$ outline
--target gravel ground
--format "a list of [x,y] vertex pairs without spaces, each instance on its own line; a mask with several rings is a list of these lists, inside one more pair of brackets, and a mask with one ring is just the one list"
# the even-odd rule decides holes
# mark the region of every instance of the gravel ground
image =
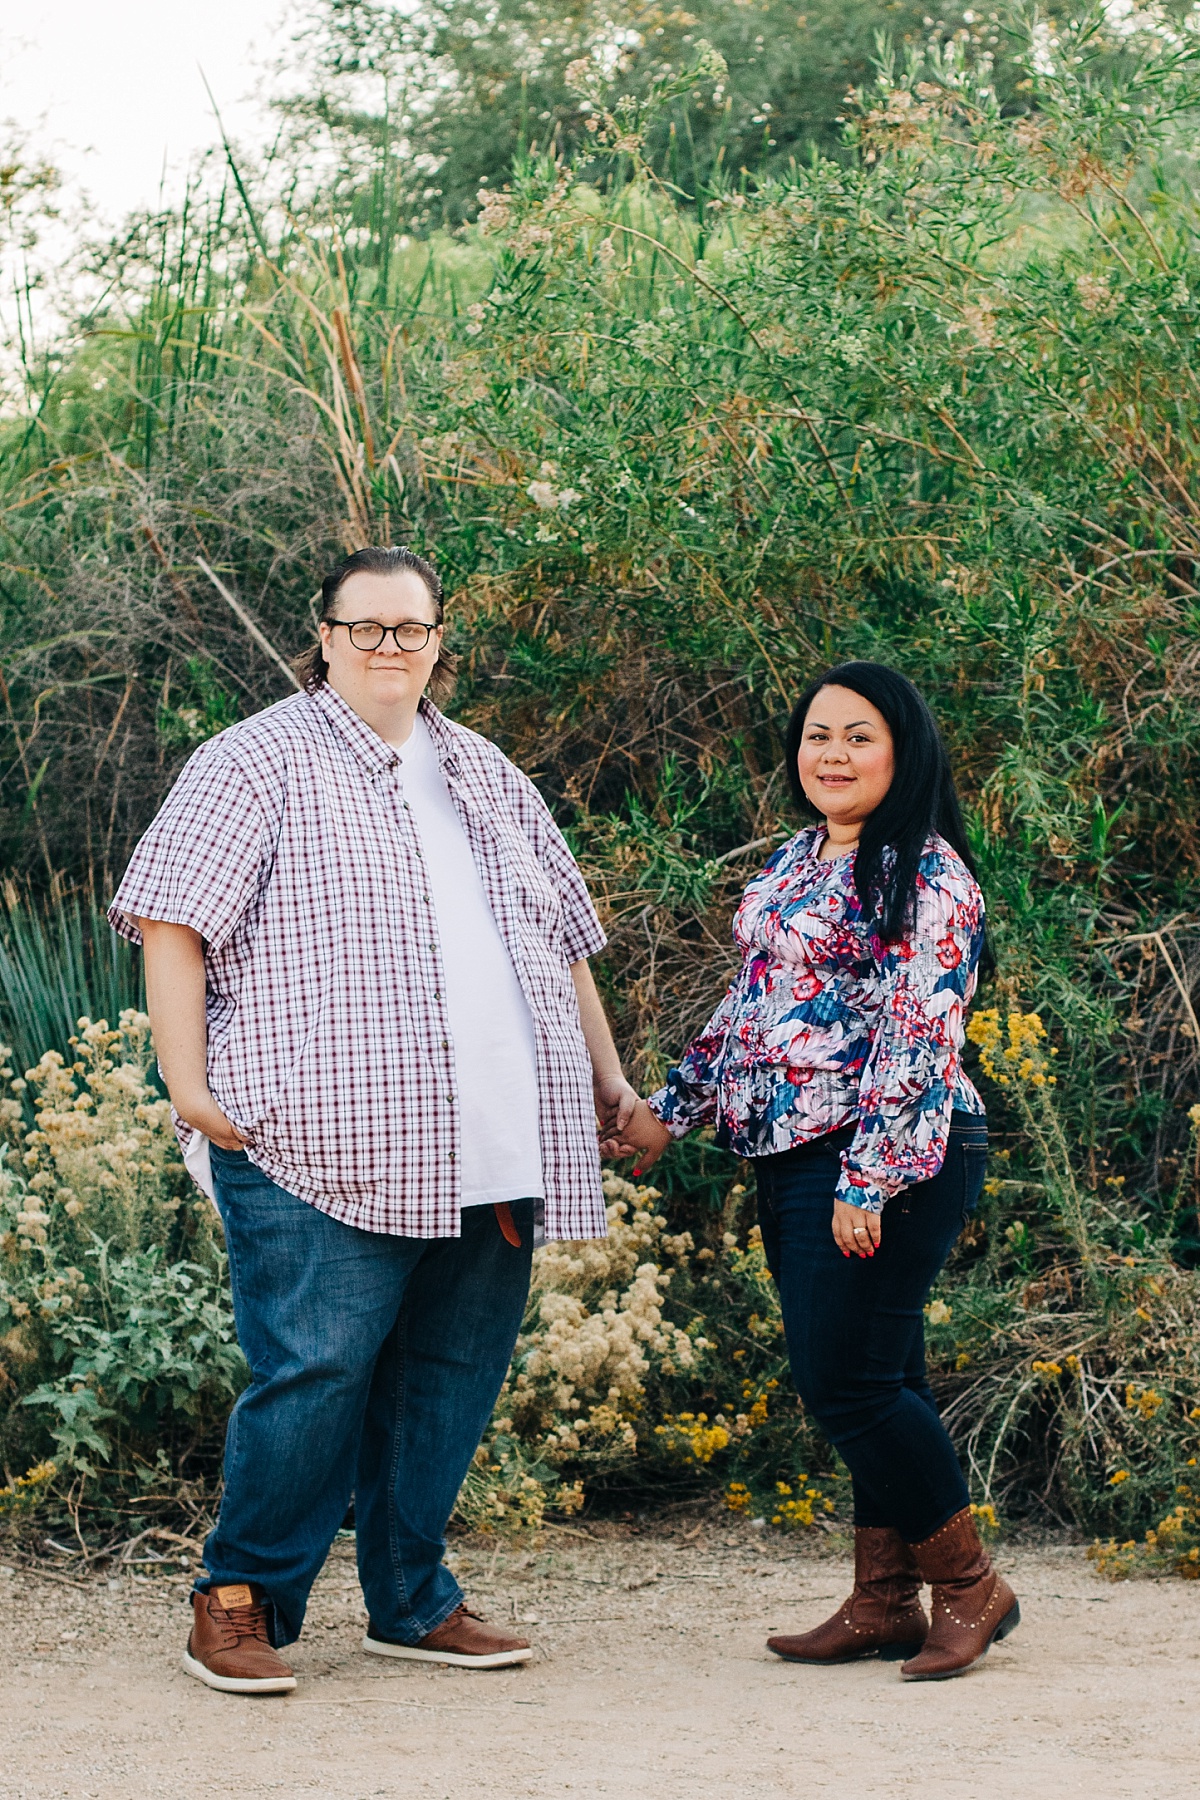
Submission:
[[300,1681],[294,1695],[258,1700],[216,1695],[178,1667],[187,1621],[183,1580],[133,1576],[81,1585],[18,1569],[0,1573],[5,1670],[0,1686],[0,1795],[6,1800],[185,1800],[278,1794],[336,1800],[461,1800],[465,1797],[646,1796],[661,1800],[795,1800],[812,1795],[859,1800],[982,1800],[1002,1792],[1022,1800],[1058,1800],[1067,1795],[1195,1800],[1200,1791],[1200,1582],[1103,1582],[1076,1548],[1010,1549],[1001,1559],[1022,1600],[1023,1626],[966,1678],[943,1684],[902,1685],[895,1665],[873,1662],[818,1671],[780,1663],[762,1648],[768,1630],[802,1627],[822,1619],[845,1593],[845,1558],[738,1524],[679,1531],[548,1531],[534,1548],[460,1540],[451,1557],[473,1602],[497,1621],[519,1621],[538,1652],[525,1668],[484,1673],[380,1662],[358,1650],[364,1619],[349,1543],[338,1543],[316,1589],[303,1638],[291,1653]]

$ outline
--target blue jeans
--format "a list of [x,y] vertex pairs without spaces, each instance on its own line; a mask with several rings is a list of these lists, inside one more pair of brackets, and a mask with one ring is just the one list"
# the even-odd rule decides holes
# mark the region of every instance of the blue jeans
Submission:
[[792,1373],[802,1401],[852,1472],[856,1526],[894,1526],[909,1543],[921,1542],[970,1502],[962,1471],[925,1376],[923,1304],[982,1189],[987,1159],[986,1119],[955,1112],[945,1162],[938,1176],[900,1192],[883,1210],[881,1243],[873,1258],[845,1257],[832,1236],[833,1201],[840,1172],[840,1152],[853,1138],[852,1128],[756,1161],[760,1223],[767,1262],[778,1285]]
[[297,1639],[309,1592],[354,1495],[359,1574],[373,1632],[383,1637],[416,1644],[461,1604],[463,1594],[443,1560],[445,1526],[508,1369],[528,1293],[533,1233],[533,1201],[512,1205],[522,1247],[506,1242],[491,1205],[464,1209],[460,1239],[423,1240],[370,1233],[335,1220],[272,1183],[246,1156],[212,1147],[212,1169],[228,1252],[238,1337],[253,1377],[230,1415],[225,1452],[225,1486],[218,1521],[205,1546],[206,1586],[253,1581],[265,1589],[276,1647]]

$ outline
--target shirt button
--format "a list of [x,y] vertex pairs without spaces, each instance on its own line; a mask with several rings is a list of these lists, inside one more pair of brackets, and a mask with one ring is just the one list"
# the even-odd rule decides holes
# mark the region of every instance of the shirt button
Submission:
[[433,999],[440,1001],[442,997],[440,990],[433,990]]
[[450,1041],[444,1038],[441,1042],[441,1048],[447,1051],[450,1047]]
[[422,893],[422,898],[425,903],[429,903],[430,897],[427,891]]
[[456,1160],[456,1151],[452,1151],[448,1153],[448,1160],[452,1161]]

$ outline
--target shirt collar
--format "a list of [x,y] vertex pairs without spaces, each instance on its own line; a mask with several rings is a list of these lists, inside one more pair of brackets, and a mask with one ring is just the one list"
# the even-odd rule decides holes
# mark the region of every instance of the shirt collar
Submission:
[[[343,737],[351,751],[373,774],[393,768],[400,756],[397,748],[387,743],[327,681],[307,693],[307,697]],[[441,766],[448,773],[458,777],[461,772],[450,724],[427,697],[422,697],[419,710],[431,737]]]
[[427,695],[420,700],[419,713],[425,723],[435,747],[442,770],[456,777],[462,774],[453,727]]

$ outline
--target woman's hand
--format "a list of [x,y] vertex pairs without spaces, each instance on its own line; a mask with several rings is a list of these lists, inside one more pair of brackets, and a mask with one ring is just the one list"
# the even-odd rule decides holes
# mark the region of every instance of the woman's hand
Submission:
[[636,1156],[637,1164],[633,1172],[636,1177],[651,1168],[672,1141],[671,1135],[664,1124],[653,1114],[644,1100],[638,1099],[628,1122],[620,1133],[610,1132],[601,1136],[600,1155],[607,1159]]
[[229,1151],[244,1149],[244,1141],[206,1088],[202,1093],[185,1096],[183,1100],[172,1097],[176,1111],[182,1119],[220,1148]]
[[844,1255],[873,1256],[881,1241],[881,1214],[853,1206],[835,1198],[832,1225],[834,1239]]

